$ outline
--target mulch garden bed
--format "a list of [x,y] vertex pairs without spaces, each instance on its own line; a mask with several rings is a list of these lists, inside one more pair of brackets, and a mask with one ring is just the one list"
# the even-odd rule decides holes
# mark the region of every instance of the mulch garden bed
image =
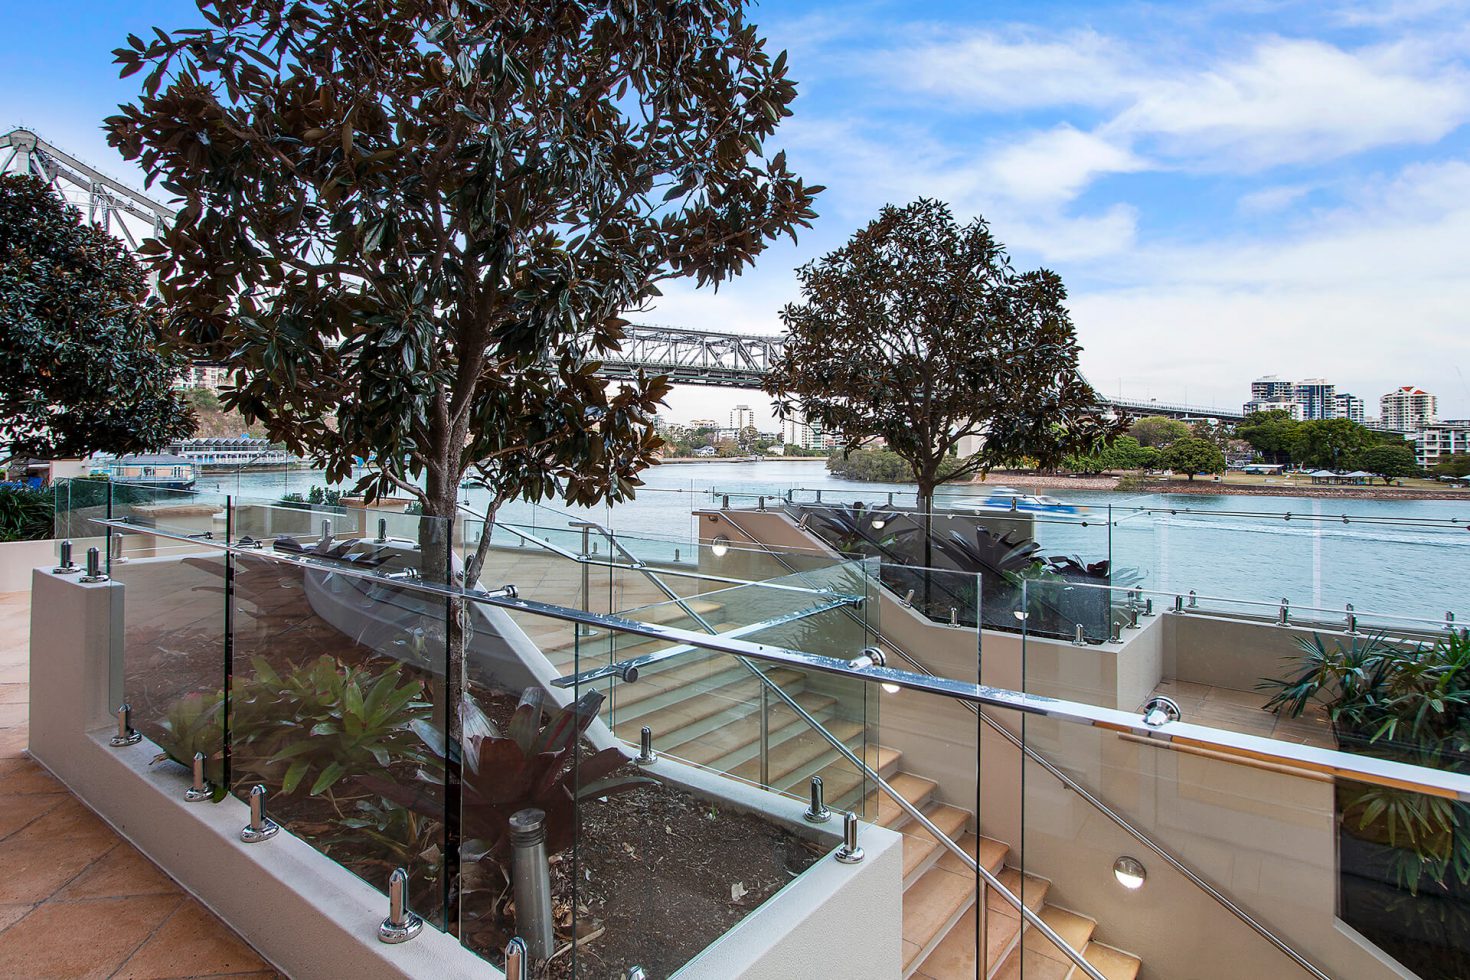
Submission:
[[[551,860],[557,949],[540,976],[620,977],[626,968],[639,964],[652,978],[669,976],[818,860],[827,849],[762,817],[733,809],[660,781],[582,805],[578,843]],[[123,565],[118,576],[129,584],[124,674],[126,696],[133,702],[136,727],[156,740],[170,704],[189,693],[218,691],[223,685],[223,561]],[[394,663],[332,627],[312,611],[298,570],[268,562],[244,563],[236,574],[234,664],[239,676],[251,672],[250,657],[263,657],[276,671],[289,671],[327,654],[345,665],[382,669]],[[442,920],[442,884],[430,859],[444,832],[435,821],[419,824],[415,841],[376,842],[341,825],[369,795],[344,781],[334,800],[301,792],[271,798],[271,817],[380,889],[405,853],[429,855],[411,870],[411,903],[431,922]],[[506,943],[514,934],[514,905],[504,871],[484,861],[462,868],[461,936],[466,945],[498,965]],[[515,707],[515,696],[476,688],[473,695],[493,724],[503,722]],[[234,791],[242,795],[259,777],[237,764]],[[409,668],[403,678],[421,676],[428,697],[435,688],[429,676]],[[620,775],[647,775],[630,763]],[[407,769],[396,776],[411,782]]]

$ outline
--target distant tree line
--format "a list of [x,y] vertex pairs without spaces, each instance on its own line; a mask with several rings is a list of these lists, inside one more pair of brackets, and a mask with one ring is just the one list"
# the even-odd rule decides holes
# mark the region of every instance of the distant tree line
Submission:
[[[836,449],[828,456],[827,469],[834,477],[866,482],[885,483],[916,483],[912,464],[890,449],[860,449],[848,450]],[[949,456],[947,462],[941,465],[940,474],[945,475],[949,471],[960,467],[962,462],[957,456]]]

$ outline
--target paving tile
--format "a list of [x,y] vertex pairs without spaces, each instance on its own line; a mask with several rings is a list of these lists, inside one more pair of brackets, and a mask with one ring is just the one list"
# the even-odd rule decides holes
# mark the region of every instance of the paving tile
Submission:
[[[35,903],[47,899],[114,845],[84,841],[67,841],[64,846],[39,846],[35,840],[19,840],[13,835],[0,843],[0,868],[5,870],[0,877],[0,904]],[[6,972],[0,968],[0,977]]]
[[167,978],[201,977],[266,970],[268,966],[260,957],[198,902],[188,898],[127,961],[115,976],[115,980],[163,980]]
[[17,704],[0,704],[0,728],[10,728],[23,727],[28,724],[29,708],[28,702]]
[[115,832],[93,812],[73,796],[65,794],[58,805],[13,835],[12,840],[21,841],[31,841],[40,846],[53,842],[60,843],[86,842],[104,846],[114,845],[119,839]]
[[0,731],[0,759],[8,759],[25,757],[28,741],[28,731],[24,729],[6,729]]
[[180,887],[132,846],[120,842],[53,896],[52,901],[77,901],[97,898],[124,897],[139,895],[182,895]]
[[5,800],[0,806],[0,840],[18,831],[57,806],[66,798],[64,793],[45,793],[11,797]]
[[27,765],[17,767],[0,777],[0,798],[39,793],[66,793],[66,787],[37,764],[27,759]]
[[110,977],[184,901],[179,896],[146,896],[123,899],[102,899],[86,902],[42,904],[0,935],[0,975],[47,980],[65,978],[79,980]]
[[26,902],[25,904],[0,904],[0,931],[6,929],[32,911],[35,906]]

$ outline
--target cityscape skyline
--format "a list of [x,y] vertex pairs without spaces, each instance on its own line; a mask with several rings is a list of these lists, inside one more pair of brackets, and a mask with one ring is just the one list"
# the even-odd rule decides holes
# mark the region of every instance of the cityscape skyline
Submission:
[[[782,136],[793,169],[830,189],[818,200],[815,228],[768,250],[751,273],[715,292],[672,286],[658,305],[633,319],[758,333],[777,332],[781,305],[797,298],[793,268],[836,247],[886,204],[932,193],[948,200],[961,218],[984,214],[1021,269],[1045,264],[1063,275],[1083,349],[1082,369],[1105,394],[1238,407],[1238,378],[1254,377],[1265,360],[1286,377],[1325,376],[1366,399],[1409,381],[1439,394],[1442,415],[1470,418],[1470,389],[1461,367],[1470,345],[1463,323],[1470,292],[1455,258],[1470,249],[1469,41],[1454,4],[1401,4],[1373,11],[1357,3],[1275,3],[1246,11],[1068,3],[991,5],[982,18],[968,4],[938,3],[915,10],[882,2],[836,13],[804,0],[762,5],[756,18],[775,46],[788,48],[800,94]],[[16,7],[0,12],[6,57],[0,64],[0,125],[29,127],[125,182],[143,182],[105,143],[99,120],[137,92],[137,79],[118,80],[110,50],[156,23],[187,27],[198,15],[188,0],[152,0],[126,6]],[[745,397],[706,389],[674,392],[670,414],[723,417]],[[1019,87],[1006,83],[1019,74],[1046,82]]]

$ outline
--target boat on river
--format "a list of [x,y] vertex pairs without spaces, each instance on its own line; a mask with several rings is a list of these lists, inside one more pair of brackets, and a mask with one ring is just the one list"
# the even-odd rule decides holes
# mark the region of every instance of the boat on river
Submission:
[[949,509],[975,512],[984,511],[1001,511],[1059,515],[1081,515],[1087,513],[1087,507],[1071,504],[1049,495],[1034,495],[1018,489],[1002,486],[992,488],[988,497],[979,503],[955,503],[948,505]]
[[199,468],[190,460],[179,456],[159,453],[122,456],[110,461],[107,468],[109,477],[115,484],[147,487],[171,490],[186,490],[194,488]]

